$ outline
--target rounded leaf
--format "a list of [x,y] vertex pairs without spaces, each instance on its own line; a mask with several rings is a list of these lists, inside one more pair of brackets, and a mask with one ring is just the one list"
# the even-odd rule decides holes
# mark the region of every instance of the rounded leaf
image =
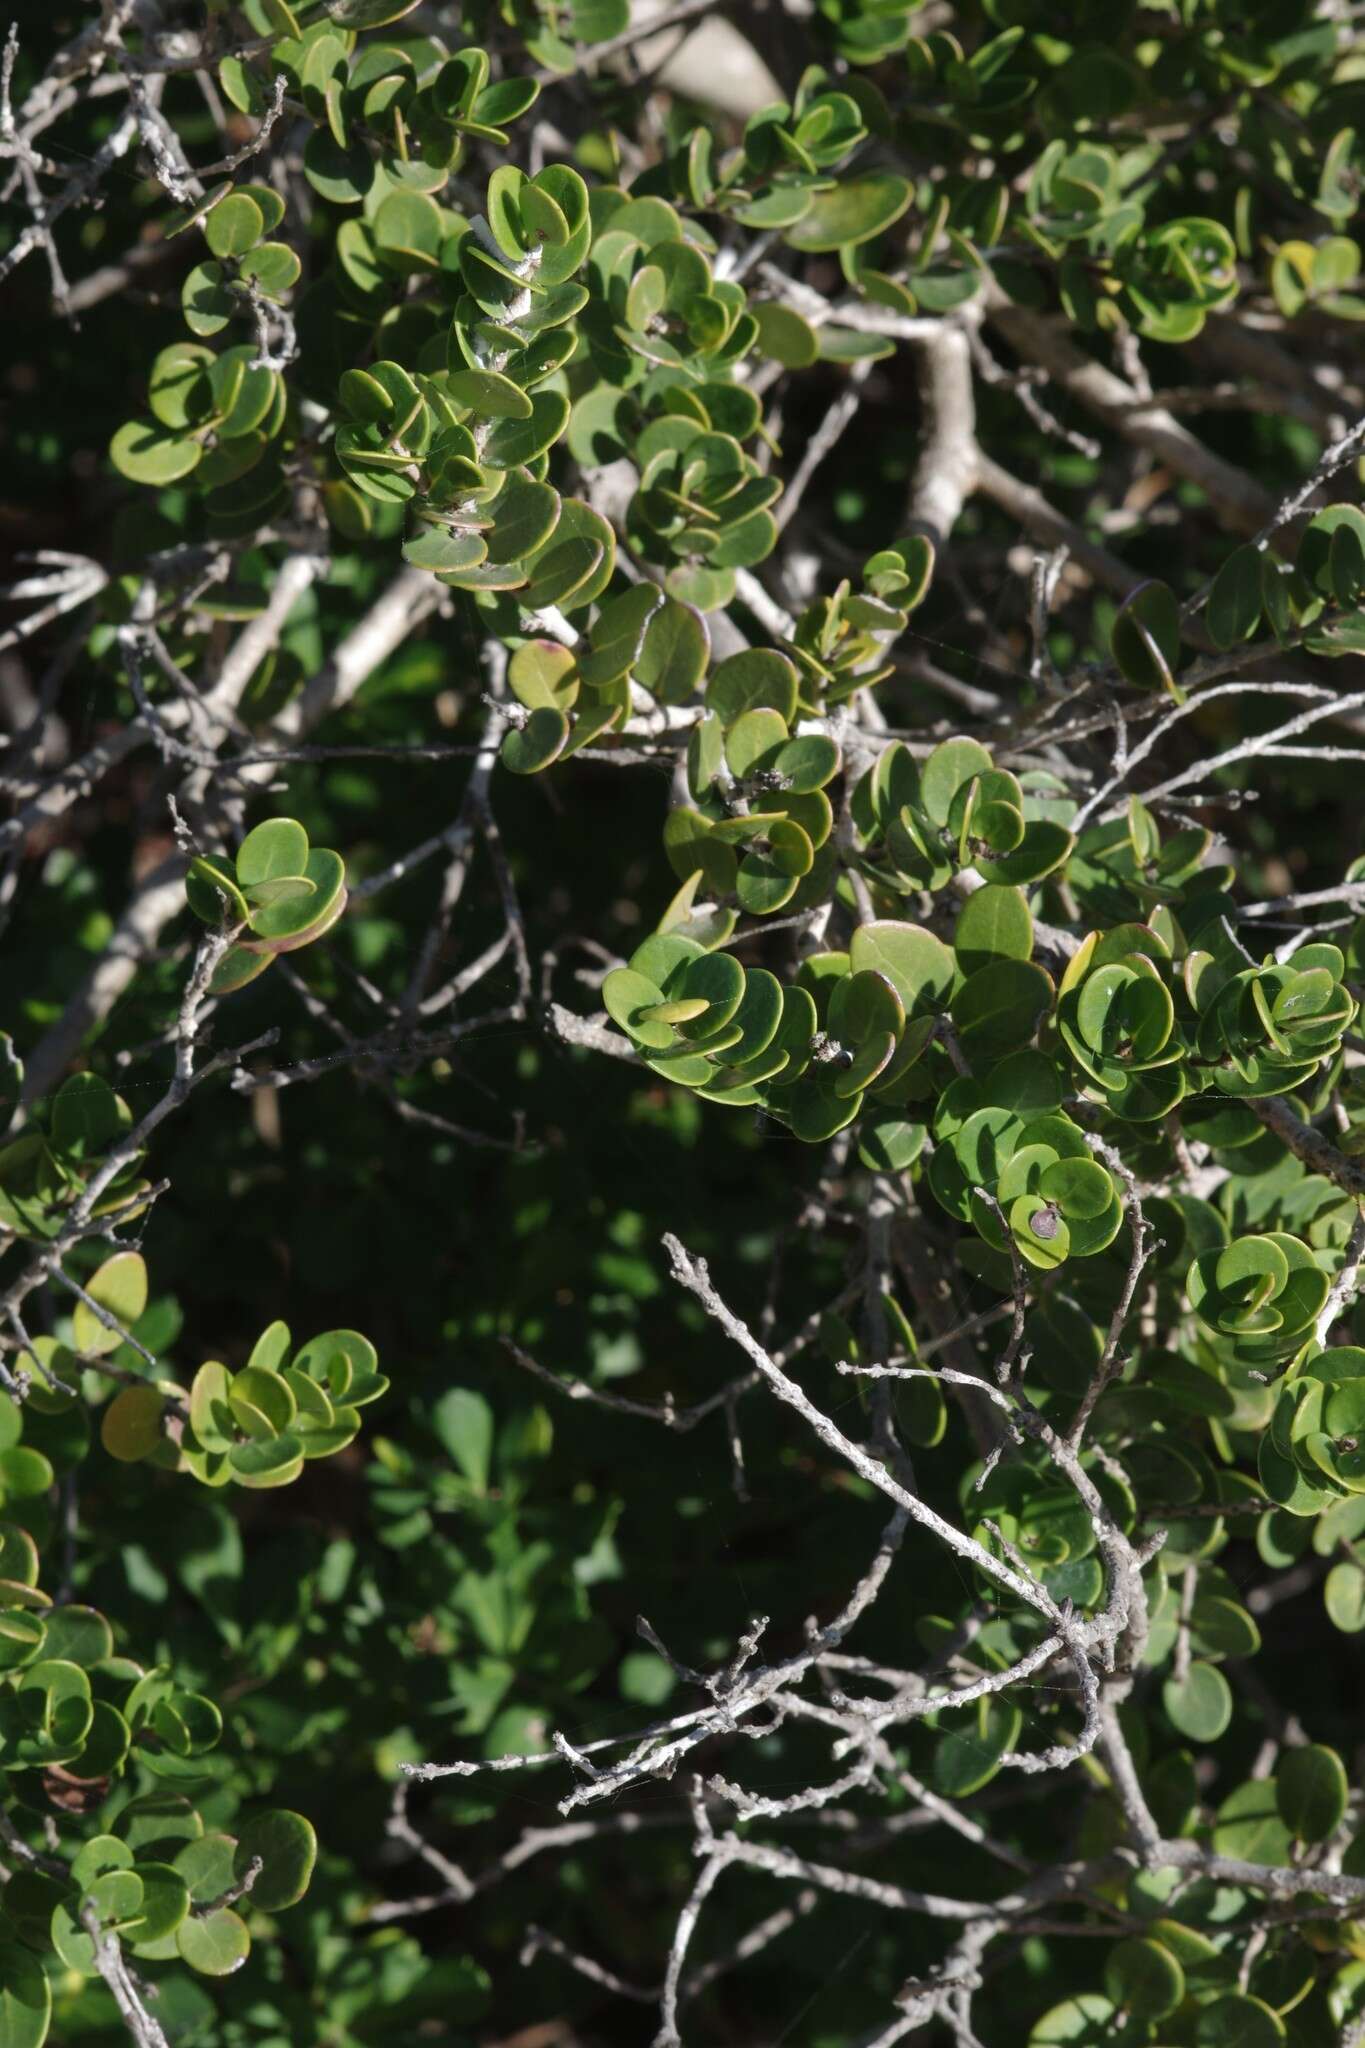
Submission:
[[789,727],[796,715],[798,688],[797,670],[785,656],[767,649],[749,649],[731,656],[719,663],[709,679],[706,694],[707,707],[728,727],[747,711],[765,707],[775,710]]
[[1023,1720],[1019,1709],[996,1694],[982,1699],[956,1716],[957,1725],[940,1737],[931,1768],[931,1784],[941,1795],[951,1798],[963,1798],[982,1787],[999,1772],[1001,1755],[1015,1747]]
[[1203,2007],[1196,2022],[1195,2038],[1200,2048],[1282,2048],[1288,2037],[1280,2015],[1260,1999],[1244,1994],[1230,1993]]
[[0,1945],[0,2043],[5,2048],[40,2048],[47,2035],[51,2014],[51,1987],[40,1958],[29,1950],[10,1941]]
[[205,239],[215,257],[232,258],[242,255],[260,240],[265,230],[264,215],[254,199],[242,192],[231,192],[210,211],[204,226]]
[[993,773],[993,765],[990,755],[977,741],[964,738],[950,738],[936,747],[923,765],[920,778],[923,809],[932,823],[941,827],[947,825],[954,797],[978,776]]
[[162,1422],[166,1400],[157,1386],[149,1384],[122,1387],[102,1413],[100,1433],[102,1445],[109,1455],[122,1462],[137,1462],[149,1457],[160,1448],[163,1440]]
[[262,822],[247,834],[238,851],[235,864],[236,880],[242,889],[280,877],[300,877],[304,874],[309,848],[308,837],[302,825],[292,818],[277,818]]
[[85,1300],[78,1300],[73,1313],[73,1332],[76,1348],[84,1354],[99,1356],[116,1350],[124,1340],[123,1331],[136,1322],[146,1309],[148,1290],[146,1266],[140,1254],[129,1251],[116,1254],[102,1264],[85,1288],[90,1299],[109,1314],[120,1327],[111,1329]]
[[178,433],[157,421],[130,421],[117,430],[110,443],[109,454],[116,470],[133,482],[155,486],[169,484],[191,473],[199,463],[203,450],[200,442],[189,435]]
[[194,1970],[209,1976],[226,1976],[237,1969],[249,1953],[250,1941],[246,1925],[238,1915],[229,1908],[219,1908],[203,1916],[187,1916],[175,1931],[176,1948],[181,1958]]
[[1033,921],[1021,888],[990,882],[967,897],[957,921],[952,942],[965,975],[999,958],[1029,960],[1033,944]]
[[253,1861],[259,1858],[262,1866],[249,1894],[254,1906],[266,1911],[278,1911],[297,1903],[307,1890],[316,1858],[318,1838],[310,1822],[296,1812],[281,1809],[264,1812],[249,1819],[241,1829],[234,1855],[234,1874],[237,1881],[244,1879]]
[[1185,1982],[1182,1966],[1170,1950],[1154,1939],[1143,1937],[1122,1941],[1111,1951],[1105,1965],[1105,1989],[1117,2005],[1137,2020],[1156,2020],[1175,2010],[1184,1996]]
[[1050,2008],[1035,2024],[1028,2038],[1028,2048],[1110,2048],[1116,2037],[1117,2011],[1111,2000],[1098,1994],[1083,1993]]
[[923,926],[891,920],[874,920],[859,927],[851,940],[849,956],[852,971],[875,970],[893,985],[908,1016],[919,1006],[938,1009],[950,989],[956,974],[953,951]]
[[1334,1626],[1343,1633],[1357,1633],[1365,1629],[1365,1570],[1352,1561],[1343,1561],[1330,1570],[1324,1585],[1324,1598],[1327,1613]]
[[1034,963],[1018,959],[1000,959],[973,973],[953,996],[950,1008],[966,1053],[972,1061],[996,1059],[1025,1048],[1051,1006],[1054,987],[1048,975]]
[[854,247],[873,239],[899,218],[910,204],[914,189],[906,179],[890,172],[876,172],[857,177],[845,177],[826,191],[817,194],[806,213],[786,230],[786,240],[795,248],[807,253],[834,251]]
[[564,712],[553,706],[541,706],[531,712],[523,726],[509,730],[503,740],[499,756],[504,764],[513,774],[526,775],[540,772],[556,759],[568,741],[570,730],[569,721]]
[[1275,1768],[1276,1797],[1279,1813],[1298,1841],[1317,1842],[1326,1840],[1338,1827],[1347,1810],[1349,1787],[1345,1768],[1336,1751],[1321,1744],[1284,1748]]
[[468,368],[449,373],[445,386],[454,401],[484,418],[531,419],[533,402],[524,391],[508,377],[492,370]]
[[819,343],[816,331],[799,313],[775,300],[754,305],[752,311],[758,325],[758,350],[764,355],[790,369],[806,368],[819,358]]
[[1213,1742],[1225,1732],[1231,1721],[1233,1700],[1227,1681],[1214,1666],[1198,1660],[1191,1663],[1184,1679],[1168,1678],[1163,1685],[1162,1702],[1168,1717],[1179,1732],[1195,1742]]
[[163,1940],[174,1933],[186,1917],[190,1907],[190,1893],[185,1878],[169,1865],[158,1862],[138,1862],[135,1872],[143,1887],[139,1913],[126,1924],[126,1939],[134,1945]]

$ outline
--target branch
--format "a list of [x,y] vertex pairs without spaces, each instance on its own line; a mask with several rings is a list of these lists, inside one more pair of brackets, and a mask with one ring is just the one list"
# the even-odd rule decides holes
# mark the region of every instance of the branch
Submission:
[[1075,347],[1060,320],[1014,303],[999,284],[989,277],[983,289],[987,317],[1021,357],[1044,368],[1055,383],[1094,413],[1123,438],[1155,454],[1177,474],[1198,485],[1233,531],[1250,534],[1275,517],[1275,501],[1252,477],[1209,450],[1165,408],[1146,399],[1125,380]]
[[1258,1118],[1289,1150],[1312,1171],[1330,1180],[1354,1197],[1365,1197],[1365,1163],[1345,1155],[1323,1134],[1301,1120],[1285,1098],[1278,1096],[1251,1098],[1248,1105]]
[[103,1931],[94,1902],[84,1902],[80,1910],[80,1918],[93,1944],[95,1967],[113,1996],[124,2023],[138,2048],[170,2048],[167,2038],[158,2021],[148,2012],[126,1962],[117,1935]]

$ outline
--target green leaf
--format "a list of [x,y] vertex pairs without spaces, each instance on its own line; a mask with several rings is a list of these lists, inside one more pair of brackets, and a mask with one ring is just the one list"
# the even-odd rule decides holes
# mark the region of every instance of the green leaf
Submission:
[[1344,1633],[1357,1633],[1365,1629],[1365,1572],[1356,1562],[1344,1561],[1334,1566],[1328,1575],[1323,1588],[1326,1610],[1334,1626]]
[[190,1916],[181,1922],[175,1933],[176,1948],[181,1958],[194,1970],[209,1976],[227,1976],[236,1970],[250,1951],[250,1940],[245,1922],[229,1908],[219,1908],[203,1916]]
[[941,1735],[934,1753],[930,1776],[933,1789],[948,1798],[963,1798],[984,1786],[1000,1769],[1000,1758],[1017,1744],[1023,1716],[1018,1708],[998,1695],[988,1696],[952,1717],[957,1724],[945,1735]]
[[297,1438],[292,1433],[274,1438],[259,1438],[235,1444],[227,1455],[234,1475],[244,1483],[256,1487],[271,1488],[291,1483],[303,1466],[303,1449]]
[[523,418],[503,417],[495,421],[485,447],[484,458],[491,466],[509,469],[532,463],[558,440],[568,422],[570,407],[568,398],[558,390],[541,387],[530,395],[531,416]]
[[163,1440],[162,1421],[166,1406],[164,1396],[154,1384],[142,1386],[125,1386],[120,1389],[102,1413],[100,1434],[103,1446],[109,1455],[122,1462],[137,1462],[149,1457],[159,1448]]
[[303,878],[312,885],[312,893],[304,897],[291,892],[252,910],[250,923],[254,932],[283,952],[323,934],[344,906],[346,898],[344,862],[333,850],[314,847],[309,850],[303,865]]
[[1283,1748],[1275,1767],[1275,1789],[1279,1814],[1295,1837],[1302,1842],[1321,1842],[1334,1833],[1346,1813],[1350,1789],[1344,1765],[1335,1751],[1321,1744]]
[[495,523],[486,537],[490,562],[494,564],[521,564],[539,550],[553,534],[559,522],[561,503],[559,495],[550,485],[536,481],[524,473],[514,471],[506,480],[493,508]]
[[68,1761],[78,1753],[90,1731],[93,1715],[90,1682],[83,1668],[64,1660],[45,1659],[21,1669],[10,1688],[0,1691],[0,1736],[5,1742],[7,1767],[43,1767]]
[[121,1931],[140,1914],[144,1889],[140,1878],[132,1869],[110,1869],[88,1881],[83,1898],[78,1894],[54,1909],[51,1926],[52,1943],[60,1959],[70,1968],[89,1974],[95,1971],[95,1942],[81,1915],[82,1904],[92,1906],[103,1931]]
[[1015,850],[992,857],[977,853],[974,859],[976,871],[989,881],[1025,885],[1039,881],[1059,868],[1069,858],[1075,842],[1072,834],[1063,826],[1050,819],[1026,822],[1022,840]]
[[529,611],[543,604],[560,604],[571,611],[590,603],[606,590],[616,566],[616,530],[599,513],[575,498],[565,498],[559,509],[559,522],[549,540],[527,565],[531,581],[521,598]]
[[286,1810],[272,1810],[252,1816],[241,1828],[234,1856],[234,1875],[238,1882],[244,1878],[252,1861],[259,1858],[263,1865],[249,1896],[254,1906],[269,1913],[282,1910],[300,1901],[308,1887],[317,1854],[317,1836],[310,1822],[297,1813]]
[[1198,1648],[1206,1654],[1224,1657],[1252,1657],[1261,1647],[1260,1631],[1249,1612],[1235,1601],[1210,1593],[1201,1593],[1196,1598],[1191,1613],[1191,1629]]
[[241,302],[229,288],[227,274],[221,263],[210,261],[196,266],[188,275],[182,288],[181,301],[184,317],[192,332],[204,338],[219,332],[226,326]]
[[262,292],[272,299],[279,300],[298,282],[302,269],[300,258],[287,244],[269,241],[259,244],[238,260],[238,270],[241,277],[255,280]]
[[796,717],[798,682],[796,668],[786,657],[766,649],[751,649],[725,658],[712,673],[706,691],[707,706],[727,728],[746,712],[765,706],[776,711],[789,727]]
[[1365,583],[1365,514],[1356,506],[1341,503],[1316,514],[1304,532],[1296,563],[1297,570],[1321,596],[1345,606],[1353,604]]
[[529,565],[529,583],[521,596],[525,607],[531,613],[552,604],[563,605],[572,597],[578,605],[590,601],[588,591],[608,557],[601,543],[586,535],[560,537],[557,530]]
[[811,1067],[788,1095],[785,1091],[778,1099],[795,1135],[805,1143],[817,1144],[825,1142],[851,1123],[858,1113],[862,1099],[857,1093],[842,1095],[835,1088],[835,1077],[828,1070]]
[[78,1886],[87,1886],[97,1877],[110,1870],[131,1868],[134,1861],[133,1851],[117,1836],[103,1835],[88,1840],[77,1853],[71,1863],[71,1878]]
[[745,993],[746,981],[744,969],[730,952],[706,953],[686,964],[674,994],[685,999],[703,998],[707,1005],[706,1013],[694,1022],[681,1024],[678,1035],[697,1044],[737,1019]]
[[935,748],[923,765],[920,777],[920,791],[923,808],[932,823],[941,827],[947,825],[954,798],[978,776],[991,773],[993,766],[990,755],[977,741],[952,737]]
[[371,223],[371,229],[380,261],[405,276],[434,271],[438,266],[443,234],[441,211],[426,193],[410,189],[400,189],[389,193],[378,209]]
[[1221,1997],[1200,2009],[1195,2028],[1195,2038],[1200,2048],[1282,2048],[1288,2038],[1284,2024],[1278,2013],[1259,1999],[1248,1995],[1232,1993]]
[[190,1893],[184,1877],[172,1867],[160,1862],[140,1861],[135,1868],[142,1887],[140,1912],[126,1924],[126,1939],[134,1945],[163,1940],[172,1935],[185,1919],[190,1907]]
[[203,451],[201,443],[190,436],[176,433],[156,421],[132,421],[119,428],[110,442],[110,459],[122,475],[137,483],[158,486],[172,483],[189,474],[197,467]]
[[1021,890],[1006,885],[988,884],[970,894],[959,913],[952,944],[965,974],[970,974],[997,958],[1029,960],[1033,944],[1033,920]]
[[1214,1828],[1214,1846],[1221,1855],[1238,1855],[1249,1864],[1287,1864],[1294,1842],[1279,1815],[1279,1800],[1274,1782],[1268,1778],[1253,1778],[1229,1794],[1220,1807]]
[[1180,619],[1178,602],[1166,583],[1152,581],[1141,585],[1126,599],[1116,615],[1111,634],[1111,653],[1125,679],[1139,688],[1172,690],[1180,645]]
[[86,1160],[98,1157],[119,1135],[124,1125],[124,1116],[114,1091],[95,1074],[87,1071],[72,1075],[62,1085],[52,1103],[51,1132],[53,1143],[62,1153]]
[[427,569],[436,574],[450,573],[477,566],[488,557],[487,541],[477,532],[451,529],[427,523],[402,547],[403,558],[412,566]]
[[634,678],[662,704],[684,703],[698,687],[705,672],[710,649],[710,635],[702,615],[692,607],[670,597],[651,615],[633,670]]
[[236,857],[235,867],[238,884],[243,888],[278,877],[295,877],[303,875],[309,849],[307,834],[298,822],[289,818],[279,818],[266,821],[254,828],[244,839]]
[[1119,1942],[1106,1959],[1104,1978],[1106,1991],[1115,2004],[1137,2021],[1158,2020],[1176,2009],[1185,1995],[1185,1975],[1177,1958],[1158,1941],[1143,1936]]
[[269,104],[256,73],[246,61],[236,56],[228,55],[219,60],[218,77],[226,99],[239,111],[259,118],[265,114]]
[[52,1998],[48,1977],[38,1956],[12,1942],[0,1944],[0,2048],[42,2048],[50,2023]]
[[578,664],[581,679],[586,686],[600,688],[617,681],[629,673],[641,649],[648,624],[664,600],[657,587],[644,581],[604,606],[589,633],[589,648],[579,651]]
[[252,198],[240,192],[232,192],[210,211],[204,227],[205,238],[214,256],[220,258],[240,257],[263,237],[265,225],[261,210]]
[[1168,1717],[1179,1732],[1195,1742],[1215,1742],[1226,1730],[1232,1718],[1232,1696],[1226,1680],[1216,1668],[1201,1661],[1193,1661],[1183,1680],[1168,1678],[1162,1687],[1162,1702]]
[[568,713],[580,693],[575,660],[570,650],[553,640],[531,640],[514,651],[508,666],[508,682],[517,700],[529,709],[548,707]]
[[507,77],[485,88],[474,101],[473,120],[483,127],[502,127],[517,120],[534,104],[540,89],[537,81],[522,77]]
[[895,988],[884,974],[863,969],[835,979],[831,988],[828,1009],[828,1027],[831,1035],[851,1045],[858,1045],[873,1035],[899,1037],[905,1022],[903,1005]]
[[212,410],[212,389],[206,371],[216,360],[212,350],[192,342],[178,341],[161,350],[154,362],[149,380],[149,404],[158,421],[172,430],[182,430],[204,421]]
[[1051,1006],[1054,992],[1051,980],[1039,966],[1022,959],[999,959],[971,974],[952,999],[950,1009],[969,1060],[994,1060],[1025,1047]]
[[903,1111],[888,1108],[865,1118],[859,1129],[859,1156],[865,1166],[876,1172],[898,1173],[906,1171],[920,1157],[928,1135],[926,1126],[907,1117]]
[[200,854],[190,861],[190,869],[184,878],[184,895],[196,917],[216,928],[246,923],[253,908],[238,888],[234,868],[213,854]]
[[532,417],[532,402],[527,393],[506,376],[491,370],[468,368],[449,372],[446,388],[456,403],[467,407],[482,417],[526,420]]
[[772,773],[782,778],[782,785],[793,794],[808,794],[821,789],[831,781],[840,766],[840,751],[836,742],[825,734],[801,734],[780,746],[769,765]]
[[1219,649],[1228,649],[1249,638],[1259,624],[1261,616],[1261,558],[1258,550],[1248,545],[1237,548],[1227,557],[1216,575],[1209,594],[1205,614],[1210,636]]
[[486,207],[488,223],[503,254],[513,265],[520,264],[527,255],[529,246],[521,219],[520,195],[526,183],[525,175],[515,166],[505,163],[494,170],[487,186]]
[[908,180],[887,171],[842,180],[827,191],[817,194],[805,214],[785,230],[789,245],[805,253],[833,251],[858,246],[875,238],[907,211],[914,191]]
[[232,1889],[236,1881],[234,1858],[237,1845],[235,1838],[224,1834],[209,1834],[187,1844],[174,1855],[174,1868],[187,1885],[191,1899],[196,1906],[210,1905]]
[[1116,2036],[1117,2010],[1110,2000],[1097,1994],[1083,1993],[1050,2008],[1035,2024],[1028,2038],[1028,2048],[1111,2048]]
[[569,720],[562,711],[552,706],[542,706],[530,712],[523,726],[510,729],[503,738],[499,757],[510,772],[520,775],[539,773],[559,756],[568,740],[570,731]]
[[248,1368],[259,1368],[271,1371],[279,1371],[289,1351],[291,1340],[289,1328],[283,1321],[277,1320],[267,1326],[253,1347],[247,1362]]
[[494,1428],[492,1411],[484,1397],[471,1389],[452,1388],[442,1395],[432,1409],[432,1424],[444,1448],[478,1494],[486,1494],[490,1475]]
[[45,1655],[72,1663],[88,1670],[100,1664],[113,1653],[112,1631],[106,1618],[94,1608],[71,1605],[55,1609],[46,1618]]
[[671,1025],[653,1020],[648,1014],[664,1002],[663,991],[645,976],[628,967],[609,971],[602,984],[602,1000],[609,1016],[641,1045],[664,1051],[674,1046],[675,1034]]
[[622,1698],[647,1706],[658,1706],[671,1695],[676,1683],[673,1673],[663,1659],[651,1652],[634,1652],[622,1658],[617,1677]]
[[353,31],[363,31],[385,26],[404,17],[415,10],[420,0],[325,0],[325,13],[337,27]]
[[247,1366],[233,1378],[228,1396],[229,1406],[240,1428],[251,1436],[262,1437],[281,1434],[291,1426],[297,1412],[294,1398],[285,1380],[277,1373],[262,1368]]
[[874,920],[858,927],[850,944],[849,961],[854,972],[871,970],[882,974],[896,991],[908,1017],[919,1007],[937,1010],[950,990],[956,974],[953,952],[923,926],[890,920]]
[[73,1333],[76,1349],[89,1355],[102,1356],[117,1349],[124,1340],[124,1332],[141,1317],[147,1305],[148,1293],[147,1269],[140,1253],[128,1251],[115,1254],[102,1264],[86,1285],[86,1294],[113,1318],[119,1328],[110,1329],[83,1300],[78,1300],[73,1313]]
[[207,1361],[197,1369],[191,1388],[190,1405],[191,1426],[200,1445],[210,1451],[226,1451],[235,1439],[236,1427],[228,1399],[231,1386],[231,1376],[223,1365],[214,1361]]
[[768,300],[752,307],[759,329],[758,347],[761,353],[790,369],[804,368],[817,361],[820,351],[817,333],[800,314],[778,302]]

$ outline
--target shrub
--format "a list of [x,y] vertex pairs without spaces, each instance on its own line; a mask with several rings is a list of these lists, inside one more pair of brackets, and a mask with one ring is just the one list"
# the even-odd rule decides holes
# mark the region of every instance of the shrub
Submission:
[[6,523],[22,546],[1,651],[0,1336],[0,2042],[596,2041],[1002,2042],[1312,2048],[1365,2039],[1365,1851],[1349,1640],[1365,1626],[1364,856],[1355,794],[1365,702],[1365,404],[1357,349],[1362,55],[1352,11],[1275,4],[1042,9],[1023,0],[631,15],[624,0],[439,9],[408,0],[175,0],[17,24],[0,73],[12,350]]

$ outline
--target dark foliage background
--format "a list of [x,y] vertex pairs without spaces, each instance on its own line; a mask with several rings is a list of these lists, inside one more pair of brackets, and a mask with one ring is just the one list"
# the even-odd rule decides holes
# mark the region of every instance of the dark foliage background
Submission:
[[[534,1858],[470,1903],[386,1918],[432,1883],[387,1823],[399,1762],[538,1747],[552,1727],[582,1740],[679,1708],[683,1695],[634,1626],[641,1611],[686,1662],[722,1660],[754,1614],[772,1616],[770,1647],[793,1645],[861,1572],[881,1518],[855,1478],[827,1465],[770,1405],[744,1411],[747,1496],[737,1499],[721,1418],[682,1436],[546,1395],[515,1367],[499,1340],[637,1399],[699,1399],[734,1369],[718,1337],[663,1272],[663,1231],[705,1255],[733,1307],[780,1338],[840,1291],[855,1242],[840,1180],[819,1195],[822,1155],[749,1112],[725,1113],[525,1023],[477,1036],[423,1080],[422,1103],[474,1134],[468,1141],[404,1120],[353,1070],[244,1097],[219,1080],[199,1091],[158,1136],[154,1170],[175,1192],[152,1211],[143,1247],[155,1284],[146,1327],[183,1376],[203,1357],[243,1358],[264,1320],[366,1330],[395,1384],[354,1445],[279,1493],[213,1495],[149,1469],[92,1460],[80,1474],[78,1585],[147,1661],[164,1654],[228,1716],[219,1808],[264,1797],[310,1816],[323,1846],[312,1891],[233,1980],[187,2001],[176,2043],[516,2042],[522,2048],[623,2048],[646,2039],[651,2017],[545,1957],[518,1964],[528,1923],[592,1953],[632,1984],[652,1982],[693,1864],[677,1786],[631,1801],[632,1829]],[[152,503],[105,462],[107,440],[139,400],[151,353],[177,335],[187,237],[71,324],[54,318],[45,270],[31,260],[5,285],[0,452],[0,540],[13,557],[56,546],[125,568],[177,534],[176,493]],[[573,1003],[574,971],[625,951],[656,923],[672,886],[656,858],[669,777],[576,761],[547,778],[498,779],[496,809],[536,961],[557,954],[556,992]],[[163,768],[142,752],[26,844],[4,944],[0,1026],[31,1046],[105,947],[131,881],[170,849]],[[877,2025],[896,1986],[938,1953],[930,1933],[838,1900],[704,1996],[692,2022],[698,2041],[841,2048]],[[1006,569],[1019,529],[980,497],[966,507],[880,701],[893,728],[958,717],[932,681],[934,665],[1013,704],[1028,688],[1028,582]],[[1138,509],[1120,544],[1131,568],[1188,588],[1216,569],[1226,545],[1214,521],[1186,515],[1189,486],[1134,471],[1123,443],[1086,458],[1039,431],[1005,392],[978,388],[978,438],[1083,527],[1135,489]],[[1252,762],[1229,772],[1200,818],[1235,842],[1250,897],[1330,885],[1365,848],[1359,764]],[[926,421],[913,351],[876,365],[862,411],[805,496],[800,527],[842,568],[899,528]],[[360,876],[449,824],[458,765],[336,760],[289,770],[287,807]],[[313,737],[320,746],[476,738],[482,720],[477,636],[461,611],[423,625]],[[1360,1743],[1357,1639],[1333,1631],[1317,1598],[1267,1610],[1255,1682],[1351,1760]],[[402,990],[441,885],[437,868],[357,906],[307,969],[316,992],[345,1011],[357,971],[391,994]],[[446,1782],[412,1799],[424,1833],[473,1871],[529,1825],[555,1824],[560,1772]],[[57,709],[73,757],[128,715],[115,667],[57,631],[0,658],[0,710],[16,730],[51,659],[67,663]],[[183,986],[191,937],[183,919],[88,1051],[138,1112],[164,1084],[166,1049],[143,1056]],[[985,2048],[1021,2038],[1024,2021],[1095,1978],[1086,1948],[1031,1936],[998,1959],[976,2009]],[[1223,410],[1201,419],[1200,436],[1277,496],[1313,469],[1321,438],[1287,412]],[[78,276],[150,238],[164,205],[139,167],[112,176],[100,211],[68,220],[60,244]],[[920,1621],[960,1600],[960,1568],[930,1547],[878,1605],[860,1647],[895,1662]],[[1014,1846],[1041,1859],[1084,1836],[1089,1810],[1075,1779],[1036,1778],[1003,1790]],[[392,572],[391,542],[339,553],[296,646],[328,648]],[[870,1871],[956,1890],[996,1879],[965,1842],[908,1832],[868,1858]],[[219,1012],[216,1043],[282,1025],[281,1066],[319,1050],[300,1005],[272,975]],[[1170,774],[1273,718],[1249,699],[1228,699],[1184,722],[1163,755]],[[22,6],[19,81],[38,75],[87,10]],[[548,92],[566,130],[625,119],[626,88],[580,80]],[[457,947],[471,959],[501,928],[494,877],[480,854],[461,905]],[[823,366],[793,385],[782,436],[790,453],[816,430],[845,373]],[[741,1759],[753,1780],[780,1792],[808,1777],[804,1735],[789,1730]],[[67,1991],[57,2039],[119,2039],[102,1990]],[[62,160],[90,154],[112,117],[84,101],[42,143]],[[1103,645],[1105,602],[1061,616],[1053,651],[1063,667]],[[214,147],[213,126],[189,80],[176,80],[165,105],[190,153]],[[772,1908],[764,1878],[728,1872],[721,1921],[736,1932]],[[1269,1580],[1246,1523],[1220,1561],[1245,1595]],[[958,1460],[924,1461],[925,1495],[951,1512]],[[1188,380],[1187,351],[1144,349],[1156,387]],[[1260,1741],[1254,1715],[1220,1767],[1234,1783]],[[925,1271],[948,1256],[943,1218],[922,1214]],[[809,29],[759,37],[779,69]],[[483,985],[491,1004],[515,987],[506,964]],[[777,934],[752,958],[785,961],[791,941]],[[1063,393],[1062,425],[1086,423]]]

